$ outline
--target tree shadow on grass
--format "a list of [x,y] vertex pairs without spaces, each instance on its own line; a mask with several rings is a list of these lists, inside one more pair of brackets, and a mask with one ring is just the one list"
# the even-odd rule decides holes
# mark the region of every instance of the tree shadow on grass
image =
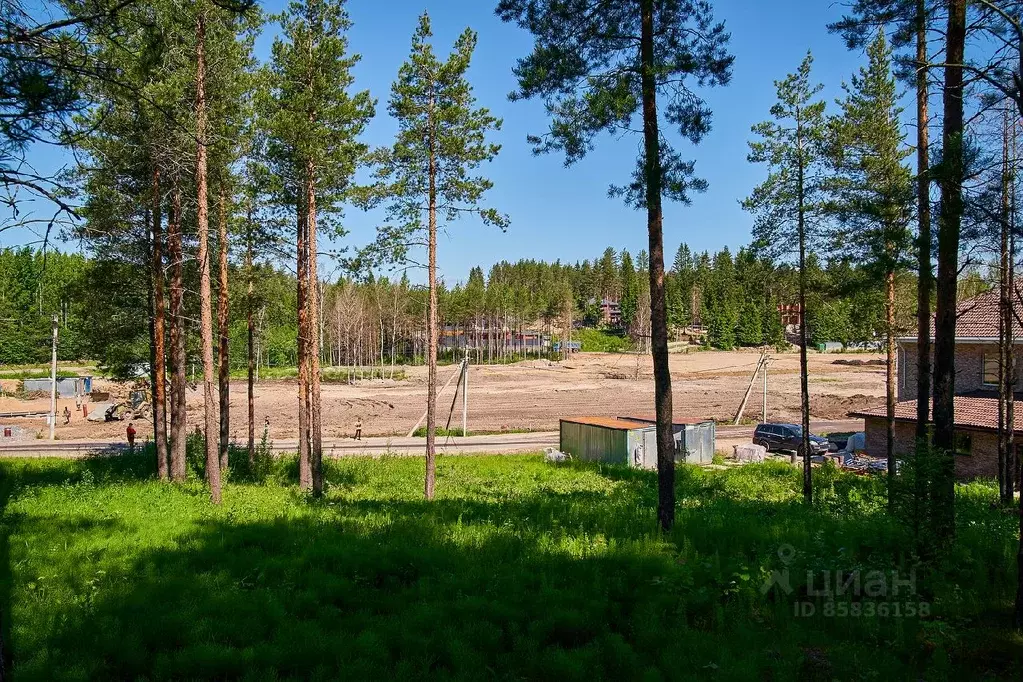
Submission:
[[[625,552],[583,558],[543,547],[540,538],[502,532],[444,534],[441,527],[406,518],[375,527],[341,516],[328,525],[322,519],[240,524],[209,521],[176,549],[147,553],[121,576],[111,576],[88,607],[71,608],[35,651],[19,651],[18,676],[25,679],[249,678],[356,679],[447,677],[463,679],[506,677],[588,679],[630,679],[687,666],[696,649],[678,644],[679,635],[661,615],[678,610],[683,583],[672,584],[680,570],[663,555]],[[799,651],[787,647],[787,657],[763,662],[761,673],[785,676]],[[708,604],[695,618],[711,618],[716,605]]]
[[[799,547],[802,563],[831,558],[837,547],[860,559],[873,551],[890,551],[897,539],[870,532],[869,522],[851,515],[830,519],[800,505],[769,499],[742,499],[695,474],[679,480],[686,495],[706,494],[679,509],[679,527],[665,539],[657,533],[645,476],[629,478],[611,494],[588,490],[542,490],[519,494],[452,494],[433,501],[348,497],[345,491],[307,505],[305,496],[284,496],[289,509],[264,509],[258,522],[213,514],[95,580],[88,599],[38,604],[29,609],[34,647],[16,648],[19,679],[265,679],[562,678],[567,680],[660,678],[795,679],[829,671],[831,677],[875,676],[892,679],[915,677],[931,663],[919,623],[794,619],[788,597],[760,594],[759,569],[776,566],[779,541]],[[257,486],[236,486],[241,509],[260,504]],[[8,519],[23,533],[33,532],[26,519]],[[69,477],[51,476],[42,485],[65,484]],[[358,482],[350,473],[334,482]],[[80,532],[107,532],[100,524]],[[128,475],[116,466],[112,477]]]

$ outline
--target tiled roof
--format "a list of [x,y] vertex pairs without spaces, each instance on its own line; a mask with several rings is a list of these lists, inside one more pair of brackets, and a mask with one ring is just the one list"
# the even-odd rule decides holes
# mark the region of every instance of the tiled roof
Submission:
[[578,417],[574,418],[565,418],[561,419],[561,423],[570,423],[594,426],[618,430],[623,430],[644,429],[650,427],[650,424],[631,420],[619,419],[612,417]]
[[[993,398],[982,398],[962,396],[954,397],[954,405],[955,425],[959,427],[989,430],[997,430],[998,422],[998,400]],[[917,400],[900,402],[896,404],[895,416],[898,421],[916,421]],[[884,418],[887,414],[887,409],[884,406],[849,414],[853,417],[877,417]],[[1023,432],[1023,402],[1015,401],[1014,424],[1016,432]]]
[[[956,338],[965,338],[998,340],[999,334],[999,289],[996,287],[991,290],[959,302],[957,308]],[[1015,297],[1014,306],[1023,317],[1023,298],[1020,293],[1023,289],[1023,280],[1017,280],[1014,289]],[[1013,336],[1018,341],[1023,339],[1023,329],[1017,316],[1013,315]],[[913,340],[916,336],[916,330],[906,336],[906,340]],[[931,327],[931,336],[934,337],[934,319],[932,316]]]

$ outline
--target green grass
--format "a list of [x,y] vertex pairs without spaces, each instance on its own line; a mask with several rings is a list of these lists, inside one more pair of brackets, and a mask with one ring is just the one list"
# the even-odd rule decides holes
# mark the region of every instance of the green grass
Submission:
[[[422,501],[423,462],[420,458],[348,459],[327,463],[327,496],[317,502],[296,491],[296,460],[260,461],[257,473],[236,465],[221,507],[213,508],[198,481],[172,486],[154,481],[149,456],[79,461],[1,460],[0,606],[10,617],[8,637],[16,680],[157,679],[555,679],[559,680],[758,679],[1009,679],[1017,677],[1021,638],[1009,636],[1018,517],[992,507],[997,492],[989,485],[966,485],[958,490],[958,537],[939,571],[918,573],[918,587],[932,609],[927,618],[795,616],[794,603],[806,597],[806,570],[911,570],[909,532],[885,517],[881,480],[819,470],[817,505],[808,509],[799,502],[799,471],[775,463],[711,472],[691,467],[679,468],[677,529],[663,537],[655,528],[656,480],[650,473],[589,464],[547,465],[538,456],[439,458],[436,501]],[[760,591],[773,570],[790,569],[793,595]]]
[[572,340],[581,342],[581,352],[603,352],[616,353],[625,352],[631,349],[632,345],[630,340],[619,333],[600,329],[584,328],[572,332]]

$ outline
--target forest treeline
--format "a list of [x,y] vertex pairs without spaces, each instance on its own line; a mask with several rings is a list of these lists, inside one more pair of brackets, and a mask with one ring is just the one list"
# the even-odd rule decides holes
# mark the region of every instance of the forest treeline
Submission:
[[[481,267],[472,268],[467,281],[439,286],[439,310],[444,328],[467,336],[478,351],[470,359],[475,362],[504,362],[538,352],[514,343],[518,335],[536,331],[556,340],[564,337],[566,318],[573,327],[601,328],[624,336],[639,348],[649,333],[649,296],[646,253],[608,248],[597,257],[572,264],[531,260],[496,263],[485,274]],[[145,273],[116,261],[26,247],[0,249],[0,365],[48,362],[51,312],[58,311],[60,361],[95,361],[116,376],[124,376],[148,362],[149,342]],[[719,349],[780,344],[785,341],[778,305],[791,305],[795,299],[797,273],[791,266],[756,257],[750,249],[695,253],[682,243],[667,274],[668,311],[673,336],[693,327],[704,327],[708,346]],[[336,366],[421,364],[425,361],[425,291],[403,272],[396,276],[378,275],[321,282],[323,309],[321,317],[322,364]],[[231,368],[245,367],[247,282],[253,281],[256,359],[260,367],[293,367],[297,364],[296,277],[271,261],[252,263],[251,270],[234,255],[229,262],[229,329]],[[876,343],[883,333],[883,288],[865,271],[849,261],[811,258],[808,266],[814,286],[808,325],[813,344],[834,341],[849,344]],[[905,328],[913,324],[915,280],[908,276],[900,279],[900,320]],[[608,325],[602,320],[600,304],[605,298],[621,304],[622,324]],[[188,355],[198,363],[198,343],[194,327],[189,333]],[[185,301],[190,322],[198,318],[195,301]],[[186,287],[196,287],[197,270],[186,271]],[[496,339],[483,338],[486,329],[505,332]]]

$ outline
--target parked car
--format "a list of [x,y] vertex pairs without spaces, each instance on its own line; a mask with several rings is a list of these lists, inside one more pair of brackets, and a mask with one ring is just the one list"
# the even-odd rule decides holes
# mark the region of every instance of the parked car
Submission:
[[[766,448],[768,452],[782,450],[800,452],[802,445],[802,427],[794,424],[768,423],[757,425],[754,432],[753,442]],[[831,449],[828,439],[810,434],[811,455],[826,453]]]

